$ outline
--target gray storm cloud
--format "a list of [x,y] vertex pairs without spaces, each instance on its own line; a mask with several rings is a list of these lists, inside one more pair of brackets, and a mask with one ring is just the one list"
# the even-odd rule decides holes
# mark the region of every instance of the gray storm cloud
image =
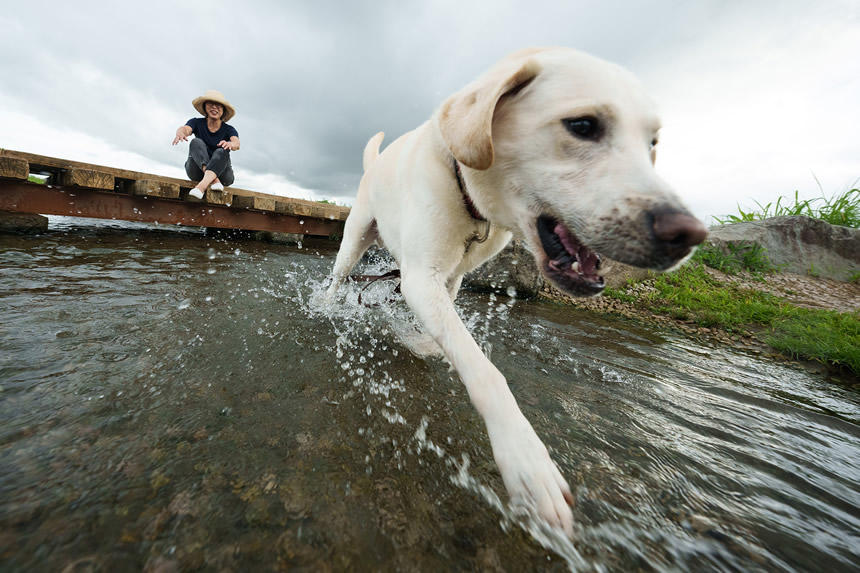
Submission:
[[[816,20],[812,17],[858,19],[857,9],[844,0],[812,4],[798,1],[766,2],[581,1],[409,2],[176,2],[159,0],[136,4],[105,2],[41,2],[37,0],[0,9],[0,95],[21,111],[56,128],[82,132],[158,162],[176,164],[176,153],[169,147],[174,129],[196,114],[189,101],[209,88],[221,90],[239,110],[233,123],[243,140],[235,165],[254,172],[280,175],[302,186],[342,196],[353,194],[361,174],[361,152],[368,137],[382,129],[388,142],[423,122],[441,101],[503,55],[529,45],[566,45],[625,65],[649,84],[664,85],[664,100],[672,100],[678,90],[665,82],[682,72],[688,85],[714,80],[705,67],[695,70],[694,50],[707,50],[709,65],[719,67],[724,49],[727,73],[747,56],[734,49],[741,44],[764,49],[756,27]],[[700,43],[720,29],[739,29],[739,36],[719,35],[723,44],[704,47]]]

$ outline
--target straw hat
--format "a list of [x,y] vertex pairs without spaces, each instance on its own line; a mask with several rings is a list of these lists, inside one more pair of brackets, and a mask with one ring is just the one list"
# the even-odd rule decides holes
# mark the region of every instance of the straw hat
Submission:
[[214,90],[207,90],[204,95],[196,98],[191,102],[194,108],[205,117],[207,116],[205,109],[205,102],[210,101],[221,104],[224,108],[224,112],[221,121],[226,122],[235,115],[235,109],[226,99],[221,92]]

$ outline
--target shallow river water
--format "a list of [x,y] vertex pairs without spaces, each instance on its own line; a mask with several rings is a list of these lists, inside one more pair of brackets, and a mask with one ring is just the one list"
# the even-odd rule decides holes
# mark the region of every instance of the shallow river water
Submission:
[[508,379],[514,394],[575,492],[575,535],[568,541],[509,508],[484,429],[459,381],[441,358],[417,358],[403,343],[417,332],[402,301],[372,309],[357,304],[355,289],[331,312],[316,302],[336,251],[320,243],[289,247],[212,234],[160,232],[132,225],[80,226],[77,220],[55,218],[48,234],[0,239],[0,571],[273,570],[608,570],[736,570],[857,571],[860,553],[860,395],[820,374],[553,304],[462,291],[457,308],[480,344]]

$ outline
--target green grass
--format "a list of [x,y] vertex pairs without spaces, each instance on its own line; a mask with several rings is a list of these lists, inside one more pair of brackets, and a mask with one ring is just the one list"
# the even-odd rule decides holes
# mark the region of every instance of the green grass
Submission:
[[764,248],[757,243],[750,241],[735,243],[728,243],[725,250],[715,245],[707,243],[698,248],[692,259],[695,262],[699,262],[724,273],[732,275],[742,271],[747,271],[756,275],[760,275],[778,270],[770,261]]
[[[821,362],[829,365],[844,367],[860,375],[860,314],[801,308],[773,295],[721,283],[708,274],[701,263],[693,262],[675,272],[658,276],[653,281],[654,290],[639,300],[638,304],[650,305],[652,311],[678,319],[692,321],[702,327],[718,328],[731,332],[750,334],[788,356]],[[608,289],[606,296],[623,300],[630,298],[622,289]]]
[[757,209],[746,211],[738,205],[738,214],[730,214],[719,217],[715,216],[714,220],[720,224],[727,224],[748,221],[762,220],[773,217],[802,215],[823,220],[831,224],[856,228],[860,227],[860,188],[851,188],[840,194],[829,197],[824,196],[800,201],[798,191],[795,191],[793,202],[791,198],[781,196],[774,202],[770,202],[764,205],[756,201]]
[[[645,305],[653,312],[699,325],[752,336],[791,357],[822,362],[829,365],[846,368],[860,376],[860,313],[800,308],[777,296],[720,282],[705,271],[705,265],[731,275],[744,271],[762,280],[765,274],[778,270],[769,260],[765,249],[755,242],[740,242],[720,247],[707,243],[698,249],[691,262],[676,272],[660,275],[648,282],[653,288],[642,294],[624,289],[606,289],[604,296],[640,306]],[[796,191],[793,202],[783,197],[765,205],[756,202],[757,210],[745,211],[738,206],[738,214],[713,218],[721,224],[758,220],[787,215],[803,215],[823,220],[829,223],[856,228],[860,227],[860,189],[852,188],[840,195],[801,201]],[[809,274],[815,276],[818,270],[810,267]],[[860,272],[851,281],[860,282]]]
[[700,326],[711,327],[720,327],[730,331],[744,331],[747,326],[769,324],[781,313],[786,305],[781,299],[769,294],[722,284],[709,275],[701,265],[689,264],[678,271],[658,276],[654,281],[653,285],[656,291],[650,295],[651,300],[662,313],[686,320],[692,320]]
[[29,176],[28,174],[28,181],[33,183],[44,184],[47,182],[48,177],[46,176],[42,176],[30,174]]
[[780,351],[795,358],[810,358],[831,364],[842,366],[860,375],[860,317],[856,314],[804,309],[797,309],[789,316],[781,317],[773,324],[771,332],[765,338],[765,342]]
[[333,200],[324,199],[322,200],[317,200],[316,202],[324,204],[341,206],[344,207],[350,207],[350,203],[337,203],[337,202]]
[[[627,303],[635,303],[639,300],[636,296],[629,294],[622,288],[605,287],[602,296],[618,300]],[[627,285],[632,284],[636,281],[629,281]]]

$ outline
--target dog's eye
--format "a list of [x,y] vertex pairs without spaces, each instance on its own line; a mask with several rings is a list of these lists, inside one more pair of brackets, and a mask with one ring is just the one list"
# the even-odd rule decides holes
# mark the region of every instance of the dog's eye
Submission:
[[652,148],[656,147],[658,143],[658,139],[656,137],[652,139],[650,144],[651,148]]
[[577,138],[589,140],[597,140],[602,134],[602,126],[596,117],[590,116],[563,119],[562,122],[568,131]]

